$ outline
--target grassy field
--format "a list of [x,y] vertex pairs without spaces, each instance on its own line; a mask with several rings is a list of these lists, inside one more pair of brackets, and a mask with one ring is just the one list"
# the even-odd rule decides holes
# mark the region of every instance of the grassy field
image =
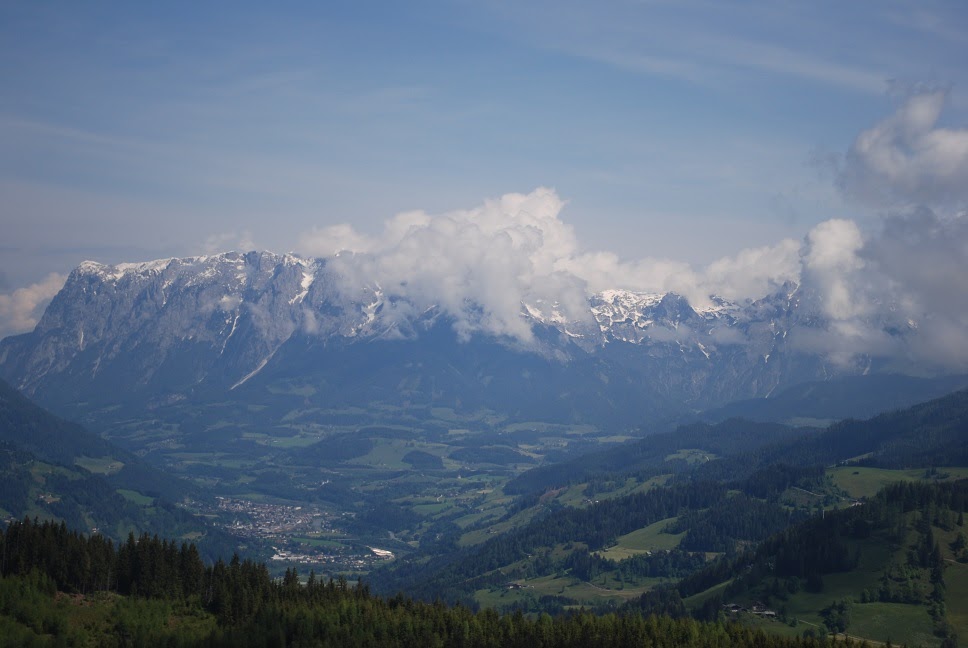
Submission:
[[75,458],[74,464],[92,473],[104,475],[110,475],[120,471],[125,464],[111,457],[94,458],[90,457],[83,456]]
[[124,489],[119,489],[116,491],[126,499],[140,506],[150,506],[155,502],[154,498],[144,495],[136,491]]
[[[847,632],[851,637],[870,640],[874,642],[928,646],[939,646],[942,640],[934,634],[935,626],[927,604],[910,604],[879,602],[861,603],[861,593],[866,589],[876,589],[889,564],[906,565],[908,549],[916,543],[919,536],[913,529],[903,543],[892,546],[887,539],[876,535],[861,541],[849,539],[850,551],[859,551],[860,563],[851,572],[823,574],[823,589],[819,592],[800,591],[783,601],[773,600],[772,607],[785,611],[788,618],[797,618],[801,623],[795,630],[802,631],[812,627],[819,628],[824,621],[821,611],[834,602],[850,601],[850,621]],[[932,528],[947,564],[945,572],[947,619],[956,633],[962,636],[968,631],[968,565],[957,562],[951,545],[964,528],[955,526],[950,529]],[[780,634],[789,634],[792,629],[776,622],[744,617],[743,621]],[[707,599],[724,590],[725,583],[686,600],[687,607],[697,608]],[[747,603],[764,595],[754,591],[736,602]],[[921,590],[928,591],[927,572],[922,572]],[[873,472],[864,476],[871,479],[883,479],[884,473]],[[905,471],[909,479],[916,479],[918,471]],[[895,482],[898,471],[889,471]],[[909,514],[909,523],[913,522],[914,514]]]
[[895,644],[930,646],[940,645],[941,640],[933,635],[933,624],[925,606],[909,605],[897,603],[877,603],[854,604],[851,611],[851,623],[847,630],[848,635],[884,642],[889,640]]
[[802,637],[805,631],[812,628],[816,632],[819,628],[819,624],[813,624],[798,621],[795,626],[776,618],[764,618],[751,614],[741,614],[732,618],[742,624],[761,629],[768,633],[785,637]]
[[490,537],[504,533],[511,529],[528,523],[537,514],[538,510],[533,507],[520,512],[509,518],[491,526],[474,530],[462,535],[458,543],[462,547],[470,546],[482,543],[489,539]]
[[247,433],[242,436],[251,439],[262,444],[284,449],[308,447],[320,441],[319,435],[312,435],[304,436],[298,435],[286,437],[272,436],[255,433]]
[[664,533],[663,530],[678,518],[673,517],[658,521],[648,526],[619,537],[615,545],[604,551],[598,552],[603,557],[617,561],[652,551],[669,550],[677,547],[685,533],[675,534]]
[[410,450],[403,441],[394,441],[379,439],[376,443],[375,447],[367,454],[352,460],[353,463],[397,470],[409,469],[409,465],[402,461],[402,457],[406,455]]
[[[846,633],[853,638],[860,638],[883,643],[889,640],[897,645],[939,646],[941,640],[933,635],[933,623],[925,606],[894,603],[859,603],[853,602],[850,614],[851,621]],[[798,619],[799,623],[794,627],[778,620],[762,619],[749,614],[741,615],[740,621],[772,633],[784,636],[797,636],[809,629],[819,630],[824,621],[818,611],[835,601],[854,598],[853,594],[863,588],[862,579],[854,580],[850,574],[825,575],[825,589],[820,593],[799,592],[784,603],[788,617]],[[689,609],[698,609],[709,598],[722,594],[727,586],[729,582],[725,582],[683,601]]]
[[946,596],[947,606],[947,618],[960,637],[968,636],[968,564],[948,561],[945,576],[945,580],[947,588]]
[[475,599],[484,607],[503,608],[528,598],[539,599],[543,596],[560,596],[576,600],[578,604],[591,606],[613,601],[620,604],[638,597],[662,581],[661,579],[652,579],[634,586],[627,584],[618,583],[611,579],[599,580],[594,583],[579,581],[569,576],[557,577],[552,575],[538,578],[513,581],[517,588],[505,586],[479,590],[475,594]]
[[721,596],[725,590],[733,580],[729,580],[719,584],[709,589],[684,599],[683,601],[687,608],[691,610],[699,609],[711,597]]
[[441,500],[443,501],[416,505],[413,507],[413,511],[424,516],[433,516],[441,513],[453,507],[453,501],[447,500]]
[[581,436],[588,435],[593,436],[600,432],[598,428],[592,425],[584,424],[565,424],[551,423],[539,421],[528,421],[524,422],[512,423],[503,427],[504,431],[508,433],[534,431],[550,434],[558,436],[565,435],[576,435]]
[[560,504],[580,508],[588,506],[595,501],[610,499],[641,492],[646,492],[658,486],[664,485],[672,475],[668,474],[654,477],[642,482],[634,478],[627,478],[622,485],[612,490],[596,492],[592,498],[586,495],[587,483],[574,484],[557,493],[556,498]]
[[293,536],[291,541],[304,545],[315,547],[319,547],[340,548],[345,546],[344,544],[335,540],[320,538],[301,536]]
[[[853,498],[871,497],[886,485],[901,481],[921,481],[935,479],[927,474],[924,469],[901,470],[893,470],[877,468],[846,466],[839,466],[827,470],[827,474],[831,477],[835,485],[844,490]],[[942,476],[947,475],[943,480],[950,480],[964,478],[968,478],[968,467],[947,467],[938,469],[938,473]]]
[[698,449],[681,449],[676,452],[665,457],[665,461],[678,460],[684,460],[690,464],[704,463],[717,458],[716,455],[707,451]]
[[968,535],[968,524],[961,527],[956,526],[950,531],[935,530],[946,564],[944,578],[946,590],[947,619],[957,633],[959,637],[968,637],[968,564],[957,561],[955,553],[951,548],[951,544],[961,532]]
[[824,584],[823,591],[815,593],[801,591],[786,601],[787,615],[820,625],[824,621],[819,612],[834,602],[842,600],[853,601],[848,634],[883,642],[889,639],[893,642],[911,645],[938,645],[941,641],[932,635],[933,623],[925,606],[878,602],[858,603],[859,595],[864,589],[876,587],[885,567],[892,559],[904,563],[906,549],[902,547],[893,553],[886,543],[873,539],[855,544],[853,548],[861,550],[861,561],[856,569],[847,573],[827,574],[823,576]]

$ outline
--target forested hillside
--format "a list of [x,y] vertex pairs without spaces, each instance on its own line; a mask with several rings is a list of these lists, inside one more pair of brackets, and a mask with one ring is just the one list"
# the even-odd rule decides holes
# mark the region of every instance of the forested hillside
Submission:
[[[798,619],[808,618],[830,630],[876,639],[949,646],[957,645],[957,636],[968,631],[968,543],[964,518],[968,505],[968,480],[946,483],[901,483],[889,486],[865,503],[829,513],[783,530],[747,553],[724,558],[680,581],[674,592],[692,606],[699,616],[718,615],[724,602],[733,607],[753,608],[754,603],[774,609],[782,621],[795,625]],[[652,609],[656,602],[646,595],[635,607]],[[894,623],[882,620],[894,616]]]
[[595,616],[581,611],[556,618],[544,615],[535,618],[416,602],[401,595],[390,599],[374,597],[364,585],[351,586],[344,580],[321,582],[311,573],[303,584],[294,570],[274,582],[263,565],[237,559],[204,566],[194,546],[146,536],[131,538],[118,547],[98,535],[86,537],[59,525],[26,521],[13,524],[0,538],[4,560],[0,582],[0,646],[47,645],[108,646],[145,645],[192,646],[455,646],[504,648],[653,646],[658,647],[726,646],[786,647],[831,645],[814,639],[782,639],[742,625],[630,614]]
[[65,522],[69,527],[87,532],[94,531],[120,541],[131,531],[186,535],[200,541],[203,552],[212,558],[234,548],[235,542],[225,534],[177,505],[185,497],[198,494],[195,487],[146,463],[138,457],[104,440],[81,426],[55,416],[31,402],[6,383],[0,380],[0,519],[16,519],[28,516]]
[[[402,589],[417,597],[531,612],[561,611],[580,606],[606,613],[644,594],[648,609],[671,612],[681,608],[661,592],[709,566],[715,571],[772,536],[843,508],[856,507],[885,484],[897,481],[940,483],[968,475],[960,458],[968,442],[968,393],[961,392],[917,406],[864,421],[843,421],[823,431],[733,420],[716,425],[698,424],[631,444],[623,457],[617,450],[570,463],[580,471],[533,470],[510,482],[506,489],[519,493],[502,520],[479,527],[444,527],[435,548],[378,570],[369,576],[376,590],[388,594]],[[610,471],[608,458],[615,459],[616,470]]]

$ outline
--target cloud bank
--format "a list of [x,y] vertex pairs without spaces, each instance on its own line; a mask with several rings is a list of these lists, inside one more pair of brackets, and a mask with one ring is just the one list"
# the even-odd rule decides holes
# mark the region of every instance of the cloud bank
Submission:
[[401,311],[384,315],[406,317],[436,306],[455,319],[457,332],[465,337],[477,331],[529,341],[532,333],[528,322],[521,317],[522,303],[538,305],[572,322],[588,318],[587,298],[603,289],[624,289],[645,292],[677,292],[690,298],[696,304],[708,303],[710,293],[735,298],[753,293],[761,296],[785,281],[797,279],[798,247],[794,241],[783,241],[775,247],[745,250],[736,257],[719,260],[706,271],[696,271],[687,264],[673,260],[648,258],[628,262],[609,252],[582,252],[573,229],[559,217],[565,203],[552,188],[539,188],[528,194],[509,194],[486,202],[481,207],[433,216],[420,211],[401,214],[387,221],[379,236],[369,237],[346,225],[312,231],[303,241],[300,253],[331,258],[331,266],[342,279],[344,290],[355,295],[367,287],[383,291]]

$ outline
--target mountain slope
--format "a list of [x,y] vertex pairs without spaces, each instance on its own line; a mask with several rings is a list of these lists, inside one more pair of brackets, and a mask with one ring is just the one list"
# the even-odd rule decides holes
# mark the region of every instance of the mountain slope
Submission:
[[68,467],[80,466],[100,472],[108,482],[118,488],[134,490],[151,497],[163,497],[171,501],[177,501],[194,492],[191,486],[147,464],[134,455],[117,447],[78,425],[57,417],[27,399],[5,382],[0,379],[0,440],[43,461]]
[[544,490],[572,482],[581,482],[596,476],[614,477],[636,473],[645,473],[651,470],[669,471],[668,457],[683,449],[701,451],[715,458],[737,455],[744,456],[755,449],[775,445],[783,441],[817,432],[812,429],[798,429],[780,424],[745,421],[740,419],[733,419],[713,425],[700,423],[681,426],[671,432],[651,435],[641,440],[630,442],[602,451],[587,454],[559,463],[529,470],[505,485],[505,493],[524,493]]
[[845,376],[821,382],[808,382],[779,391],[768,398],[741,400],[702,413],[699,418],[712,422],[734,418],[763,421],[789,422],[810,421],[831,421],[850,418],[855,419],[869,418],[878,414],[912,406],[968,387],[968,376],[958,375],[929,378],[889,374]]
[[885,413],[863,421],[845,420],[832,425],[822,433],[764,450],[760,457],[760,462],[785,461],[799,464],[824,465],[849,461],[864,465],[894,468],[968,465],[968,390],[963,390],[898,411]]
[[[709,468],[717,470],[717,477],[745,475],[754,467],[776,463],[789,463],[797,465],[827,465],[863,456],[862,464],[887,468],[968,465],[968,391],[959,391],[903,409],[887,412],[863,421],[845,419],[825,429],[805,428],[798,430],[781,424],[731,419],[716,424],[698,423],[680,426],[673,432],[658,434],[601,451],[590,453],[552,465],[537,467],[520,475],[507,485],[508,492],[521,493],[550,488],[596,476],[615,476],[643,473],[664,463],[666,456],[681,448],[699,449],[719,457],[721,461]],[[929,381],[925,388],[931,390],[947,384],[960,384],[960,378]],[[802,389],[831,393],[825,385],[813,384],[792,389],[799,394]],[[909,380],[883,376],[878,383],[888,380],[905,386]],[[802,405],[803,401],[798,395],[791,400]]]
[[112,445],[76,424],[60,419],[32,403],[7,384],[0,380],[0,508],[4,519],[21,519],[26,516],[64,521],[73,528],[87,532],[97,531],[115,540],[123,540],[129,532],[183,535],[198,539],[209,556],[235,548],[235,541],[174,504],[189,495],[197,495],[197,488],[148,465],[137,457]]

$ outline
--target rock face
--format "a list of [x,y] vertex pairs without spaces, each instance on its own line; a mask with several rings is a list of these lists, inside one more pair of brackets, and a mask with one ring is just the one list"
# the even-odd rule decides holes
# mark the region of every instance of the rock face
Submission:
[[521,317],[530,323],[535,338],[525,342],[476,334],[465,340],[456,335],[447,314],[433,307],[418,313],[373,285],[349,291],[323,260],[308,260],[289,255],[232,252],[219,255],[110,266],[87,262],[75,269],[33,332],[0,341],[0,375],[30,396],[62,412],[88,412],[110,408],[153,408],[180,401],[210,402],[243,396],[255,403],[269,402],[275,393],[299,393],[319,407],[431,406],[461,409],[488,408],[519,417],[634,420],[646,416],[709,407],[733,400],[767,395],[777,388],[840,373],[871,371],[868,361],[833,367],[820,356],[798,351],[789,334],[798,329],[825,327],[808,297],[792,284],[760,301],[736,304],[713,298],[711,306],[695,310],[682,296],[606,291],[589,299],[587,318],[566,321],[551,304],[521,304]]

